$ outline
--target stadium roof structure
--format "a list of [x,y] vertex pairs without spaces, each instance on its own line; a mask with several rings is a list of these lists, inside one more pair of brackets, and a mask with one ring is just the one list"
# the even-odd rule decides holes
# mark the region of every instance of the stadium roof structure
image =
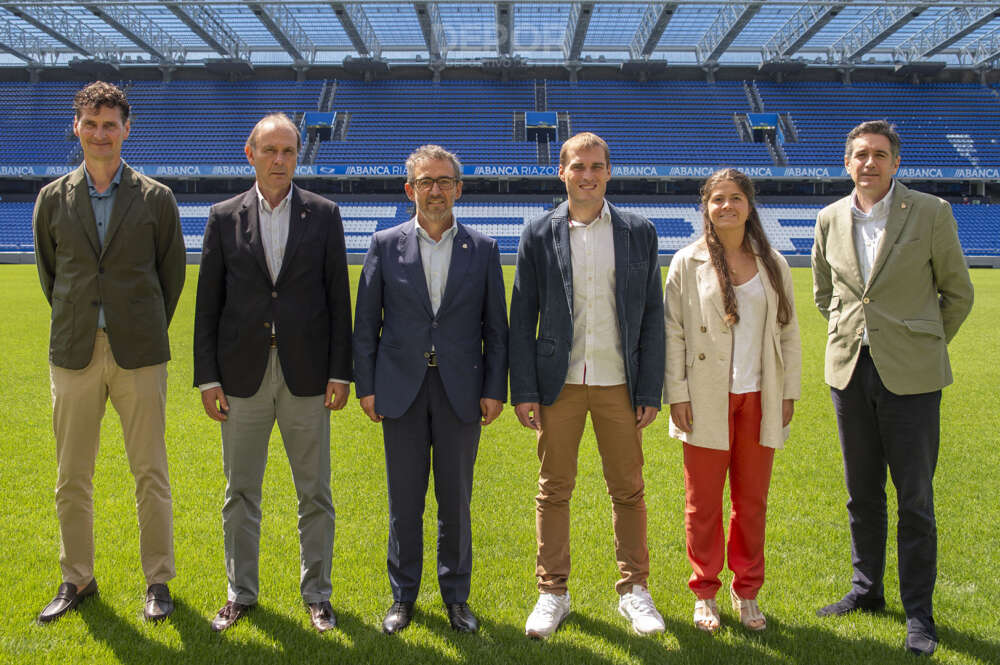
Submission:
[[201,66],[248,75],[258,66],[291,66],[302,72],[325,66],[390,67],[396,65],[420,65],[439,70],[452,66],[514,67],[543,65],[573,68],[599,63],[644,71],[671,66],[699,67],[707,71],[728,66],[755,66],[765,71],[875,66],[929,73],[945,68],[984,72],[1000,69],[1000,4],[996,1],[768,1],[748,2],[698,0],[655,2],[632,0],[569,2],[547,0],[400,2],[396,0],[364,0],[360,2],[193,0],[65,1],[0,2],[0,67],[27,67],[31,71],[97,63],[107,67],[142,65],[165,68]]

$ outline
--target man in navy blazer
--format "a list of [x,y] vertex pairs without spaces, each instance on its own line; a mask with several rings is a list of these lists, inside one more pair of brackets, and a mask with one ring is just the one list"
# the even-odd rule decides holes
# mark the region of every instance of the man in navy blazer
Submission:
[[206,227],[197,290],[194,339],[194,383],[200,390],[206,415],[221,423],[223,464],[227,482],[222,514],[229,598],[212,622],[213,630],[224,631],[238,621],[257,602],[262,483],[268,455],[268,444],[275,422],[280,429],[298,499],[298,528],[300,540],[300,590],[314,626],[320,633],[333,628],[337,620],[329,602],[335,517],[330,485],[330,410],[342,409],[348,399],[352,357],[350,300],[343,227],[337,204],[292,184],[301,140],[297,127],[283,113],[263,117],[249,136],[245,149],[249,163],[255,167],[256,185],[247,192],[212,206]]
[[540,465],[536,513],[538,601],[525,625],[526,636],[545,639],[556,630],[569,613],[570,534],[569,503],[575,483],[578,449],[589,411],[594,428],[608,490],[612,500],[616,558],[620,572],[618,610],[640,635],[664,631],[664,624],[646,587],[649,570],[643,476],[642,431],[658,415],[664,371],[665,337],[657,232],[648,219],[614,208],[603,199],[611,169],[607,143],[592,133],[580,133],[562,144],[558,177],[565,183],[568,201],[525,226],[520,241],[510,317],[510,364],[511,400],[521,425],[536,430]]
[[390,519],[387,566],[394,601],[383,622],[384,633],[393,634],[409,625],[420,584],[423,557],[422,520],[429,470],[433,468],[438,511],[438,582],[454,630],[476,632],[479,623],[468,606],[472,563],[470,504],[474,466],[481,430],[498,416],[506,399],[507,335],[505,292],[496,241],[455,221],[451,207],[461,194],[461,166],[455,155],[438,146],[424,145],[407,158],[405,192],[417,209],[414,219],[373,235],[359,283],[354,334],[355,382],[362,408],[372,421],[383,423]]

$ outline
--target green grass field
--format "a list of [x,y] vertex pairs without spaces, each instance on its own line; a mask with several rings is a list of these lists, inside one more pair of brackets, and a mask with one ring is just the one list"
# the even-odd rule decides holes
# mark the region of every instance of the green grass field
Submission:
[[[178,608],[164,625],[146,625],[140,614],[145,586],[140,572],[132,482],[113,409],[105,419],[95,481],[98,597],[52,626],[40,627],[33,620],[59,584],[59,538],[53,498],[55,471],[47,361],[48,311],[33,266],[0,266],[0,404],[2,551],[0,562],[0,661],[7,663],[269,663],[273,662],[442,663],[906,663],[904,618],[898,598],[894,538],[890,535],[885,614],[819,620],[813,610],[848,591],[850,557],[841,462],[829,392],[822,380],[825,322],[812,305],[809,269],[793,269],[803,344],[803,390],[787,447],[777,455],[770,497],[766,582],[759,598],[770,623],[760,636],[743,630],[720,594],[724,628],[713,637],[694,630],[682,524],[683,490],[680,443],[667,437],[665,413],[647,430],[645,471],[652,566],[650,588],[667,625],[666,634],[652,638],[636,637],[617,612],[610,508],[593,437],[584,438],[573,508],[573,614],[547,644],[525,640],[522,625],[534,602],[534,507],[537,467],[534,436],[519,426],[510,407],[482,435],[473,504],[475,563],[471,604],[484,623],[478,636],[452,633],[437,590],[434,561],[435,506],[429,493],[426,524],[424,583],[414,624],[400,636],[382,636],[379,622],[391,599],[385,571],[387,508],[381,430],[365,418],[354,399],[332,419],[332,486],[337,518],[332,600],[340,628],[320,637],[311,627],[298,594],[298,553],[294,492],[280,439],[275,432],[265,484],[260,603],[244,622],[221,636],[211,632],[208,622],[226,598],[220,511],[224,488],[218,426],[205,416],[192,382],[191,353],[196,267],[189,267],[188,282],[171,330],[174,360],[169,364],[168,447],[173,491],[177,577],[170,585]],[[936,482],[940,552],[935,612],[942,644],[934,658],[943,663],[1000,663],[1000,540],[994,530],[999,522],[1000,340],[1000,271],[975,271],[976,307],[950,348],[956,383],[944,391],[941,453]],[[506,268],[508,289],[514,273]]]

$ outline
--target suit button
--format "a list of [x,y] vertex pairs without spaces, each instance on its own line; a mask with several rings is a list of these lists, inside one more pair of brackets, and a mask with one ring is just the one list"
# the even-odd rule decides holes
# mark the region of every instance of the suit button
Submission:
[[270,328],[271,325],[270,322],[264,322],[264,324],[263,324],[265,328]]
[[701,325],[700,330],[702,333],[706,333],[707,332],[707,328],[706,326],[702,326]]
[[862,328],[858,328],[856,331],[857,336],[863,336],[864,332],[864,329]]
[[276,291],[272,291],[271,293],[271,297],[273,298],[277,298],[278,295]]
[[98,273],[100,274],[104,274],[105,270],[103,266],[100,266],[98,269]]
[[433,321],[432,324],[432,328],[438,328],[439,324],[437,321]]
[[869,304],[870,302],[870,298],[866,297],[864,297],[862,301],[865,304]]
[[705,355],[704,353],[700,353],[698,356],[699,361],[700,360],[704,360],[705,359]]

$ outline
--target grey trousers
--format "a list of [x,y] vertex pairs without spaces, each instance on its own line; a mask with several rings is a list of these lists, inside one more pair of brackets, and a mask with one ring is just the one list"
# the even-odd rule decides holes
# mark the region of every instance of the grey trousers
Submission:
[[300,590],[305,603],[318,603],[329,599],[331,592],[331,573],[335,518],[330,486],[330,434],[329,413],[324,406],[324,395],[300,397],[293,395],[285,384],[276,349],[272,349],[263,381],[257,393],[249,398],[226,397],[230,408],[227,421],[222,423],[222,442],[224,469],[227,483],[222,513],[229,600],[246,605],[255,604],[259,591],[259,551],[262,483],[266,465],[269,437],[276,421],[279,428],[290,465],[298,501],[298,524],[301,566]]

